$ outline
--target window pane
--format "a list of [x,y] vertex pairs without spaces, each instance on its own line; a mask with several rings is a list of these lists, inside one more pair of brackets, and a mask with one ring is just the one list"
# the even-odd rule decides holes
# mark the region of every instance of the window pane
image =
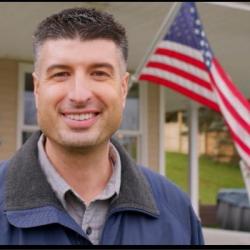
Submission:
[[114,136],[127,151],[132,158],[137,162],[138,152],[137,146],[138,138],[137,136],[132,136],[124,135],[120,132],[117,132]]
[[31,73],[25,73],[25,80],[24,99],[24,124],[27,125],[37,125],[36,113],[35,102],[33,91],[33,82]]
[[128,94],[126,105],[123,116],[123,120],[120,129],[129,130],[139,130],[139,89],[138,84],[134,84],[132,88],[130,90]]
[[22,144],[24,144],[27,139],[32,135],[32,132],[22,132]]

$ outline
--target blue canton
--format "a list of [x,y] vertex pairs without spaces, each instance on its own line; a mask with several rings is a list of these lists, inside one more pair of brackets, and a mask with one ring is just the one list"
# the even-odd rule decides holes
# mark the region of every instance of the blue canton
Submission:
[[204,62],[210,69],[213,53],[210,47],[204,31],[194,2],[187,2],[182,4],[179,12],[178,13],[167,34],[164,38],[164,40],[168,40],[188,46],[198,50],[202,51]]

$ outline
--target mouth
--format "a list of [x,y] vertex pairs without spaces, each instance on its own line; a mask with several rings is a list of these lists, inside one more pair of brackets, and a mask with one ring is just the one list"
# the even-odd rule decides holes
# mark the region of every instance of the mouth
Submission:
[[83,121],[88,120],[96,116],[98,114],[96,113],[86,113],[82,114],[64,114],[65,117],[71,120],[78,121]]
[[97,121],[100,114],[99,112],[94,112],[90,111],[92,112],[76,113],[62,113],[62,116],[67,126],[73,129],[86,129],[92,127],[96,122]]

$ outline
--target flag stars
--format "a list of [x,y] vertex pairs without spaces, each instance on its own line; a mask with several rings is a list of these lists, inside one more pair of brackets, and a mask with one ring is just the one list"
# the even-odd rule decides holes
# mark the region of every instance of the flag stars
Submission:
[[209,54],[206,56],[205,52],[210,50],[206,37],[205,33],[202,28],[202,24],[200,19],[198,15],[194,4],[183,4],[183,6],[180,10],[172,24],[167,35],[163,39],[168,40],[175,42],[176,41],[184,45],[190,46],[203,52],[204,51],[203,58],[204,56],[204,64],[206,60],[212,60]]
[[194,32],[194,33],[198,35],[200,32],[200,30],[199,29],[195,29]]
[[200,43],[201,46],[204,46],[205,45],[205,41],[203,40],[201,40]]
[[206,60],[205,63],[207,66],[208,67],[209,67],[211,63],[210,64],[210,60]]
[[197,25],[201,25],[201,21],[198,19],[196,19],[195,24]]
[[195,12],[195,8],[193,7],[190,8],[190,13],[194,13]]
[[208,51],[206,51],[205,54],[205,56],[211,58],[212,56],[210,52]]
[[170,29],[172,31],[167,34],[166,40],[170,40],[174,42],[178,42],[184,45],[192,47],[200,51],[203,57],[204,63],[207,67],[211,67],[213,55],[208,43],[205,32],[203,30],[201,21],[197,13],[194,5],[192,4],[188,5],[187,3],[187,7],[183,7],[175,19],[173,24]]

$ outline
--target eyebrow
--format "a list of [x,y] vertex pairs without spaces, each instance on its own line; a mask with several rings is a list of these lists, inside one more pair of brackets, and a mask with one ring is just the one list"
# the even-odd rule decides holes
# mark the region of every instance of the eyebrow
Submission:
[[57,69],[55,68],[60,69],[69,69],[69,66],[64,65],[60,64],[53,64],[51,65],[47,68],[46,73],[48,73],[54,69]]
[[111,69],[112,74],[114,71],[114,66],[112,64],[108,63],[94,63],[89,67],[92,68],[103,68],[101,67],[108,68],[110,71]]
[[[94,63],[90,65],[90,68],[102,68],[102,67],[110,69],[112,72],[112,73],[114,72],[114,68],[112,64],[108,63]],[[71,67],[66,65],[60,64],[53,64],[49,66],[46,71],[48,73],[54,69],[68,69]]]

